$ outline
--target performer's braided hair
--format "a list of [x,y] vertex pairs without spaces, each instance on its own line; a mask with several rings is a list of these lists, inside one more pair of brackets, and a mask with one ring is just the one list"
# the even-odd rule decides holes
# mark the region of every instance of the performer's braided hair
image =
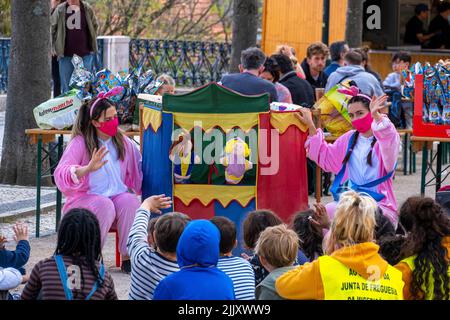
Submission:
[[58,233],[57,247],[55,251],[54,255],[71,256],[74,260],[74,264],[80,266],[81,276],[81,283],[82,285],[81,292],[84,287],[84,283],[83,266],[87,266],[93,273],[100,286],[103,284],[97,264],[103,260],[101,252],[101,240],[99,223],[95,215],[88,210],[84,209],[72,209],[63,216]]
[[[364,107],[368,109],[370,113],[370,102],[367,98],[360,96],[354,96],[349,100],[348,105],[348,106],[353,103],[362,103]],[[349,160],[355,146],[356,146],[359,135],[359,131],[355,131],[354,138],[350,147],[346,155],[343,160],[343,164],[346,164]],[[372,167],[372,156],[373,148],[377,140],[374,136],[373,138],[370,151],[367,157],[367,164]]]
[[430,274],[434,278],[433,300],[449,300],[450,294],[448,270],[449,262],[447,258],[448,254],[447,250],[442,243],[443,238],[450,236],[450,218],[443,210],[440,205],[430,198],[410,197],[402,206],[400,210],[400,222],[408,233],[406,240],[401,249],[401,257],[404,258],[417,255],[414,261],[415,266],[412,276],[410,291],[413,299],[424,299],[425,295],[424,288],[430,288]]

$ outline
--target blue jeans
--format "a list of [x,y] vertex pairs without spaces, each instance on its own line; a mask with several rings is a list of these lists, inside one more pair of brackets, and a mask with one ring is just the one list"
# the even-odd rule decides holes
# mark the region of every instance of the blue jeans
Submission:
[[[61,84],[61,92],[64,93],[70,90],[69,85],[70,79],[74,70],[74,67],[72,63],[72,57],[63,57],[58,60],[59,64],[59,69]],[[83,56],[83,60],[84,66],[88,71],[93,72],[94,68],[95,54],[88,54],[90,55]]]

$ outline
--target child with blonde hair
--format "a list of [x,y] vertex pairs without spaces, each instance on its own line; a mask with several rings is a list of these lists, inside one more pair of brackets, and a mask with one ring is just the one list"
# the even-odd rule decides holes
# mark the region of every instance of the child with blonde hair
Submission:
[[278,295],[275,289],[275,282],[277,278],[286,272],[295,268],[294,265],[298,252],[299,242],[298,237],[295,231],[289,229],[283,224],[266,228],[260,235],[257,241],[255,250],[263,267],[271,273],[256,287],[256,298],[259,300],[282,300],[283,298]]
[[379,254],[379,246],[374,243],[376,203],[371,197],[359,194],[353,191],[349,191],[342,194],[324,246],[325,255],[310,263],[287,272],[276,281],[276,290],[280,296],[287,299],[310,300],[369,300],[373,299],[390,300],[402,300],[404,283],[400,272],[386,262]]

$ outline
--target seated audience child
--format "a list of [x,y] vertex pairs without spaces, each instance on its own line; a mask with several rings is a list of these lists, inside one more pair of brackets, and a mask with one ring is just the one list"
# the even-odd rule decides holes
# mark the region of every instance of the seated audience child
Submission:
[[[330,224],[329,217],[324,206],[322,205],[316,205],[316,210],[311,209],[297,213],[293,219],[292,226],[299,239],[299,252],[303,251],[306,257],[309,261],[313,261],[323,254],[322,244],[323,242],[323,229],[328,229]],[[322,211],[318,210],[322,207]],[[323,223],[322,220],[326,220]]]
[[430,198],[410,197],[402,206],[400,210],[400,222],[407,232],[404,243],[401,248],[401,255],[404,259],[400,263],[395,266],[403,273],[403,279],[405,283],[404,292],[405,299],[416,300],[444,300],[448,301],[450,298],[450,267],[449,263],[450,257],[450,218],[440,205]]
[[297,257],[299,240],[297,235],[294,231],[289,229],[283,224],[267,228],[260,234],[255,250],[263,267],[271,273],[256,287],[256,298],[259,300],[283,300],[277,293],[275,287],[275,282],[279,276],[290,270],[295,269],[294,263]]
[[19,223],[13,227],[14,234],[14,239],[17,243],[15,251],[6,250],[5,246],[6,240],[4,237],[0,237],[0,268],[13,268],[19,270],[23,276],[25,272],[24,266],[28,261],[30,254],[30,247],[29,240],[28,229],[27,225]]
[[40,261],[34,266],[29,279],[21,295],[22,300],[34,300],[38,299],[47,300],[117,300],[113,279],[106,269],[102,262],[101,243],[101,234],[98,220],[94,214],[85,209],[72,209],[63,216],[58,232],[57,244],[54,256]]
[[403,282],[401,272],[388,264],[379,254],[379,247],[374,243],[375,213],[377,209],[377,203],[370,197],[361,195],[353,191],[349,191],[342,194],[335,213],[325,245],[325,255],[312,262],[296,268],[280,276],[276,282],[276,290],[280,296],[287,299],[310,300],[344,300],[353,299],[357,300],[364,299],[403,300]]
[[228,275],[233,281],[236,300],[255,300],[255,278],[253,269],[248,261],[240,257],[233,256],[232,251],[237,245],[235,224],[228,218],[221,216],[216,216],[209,220],[220,230],[220,256],[217,267]]
[[[282,224],[282,220],[273,212],[269,210],[257,210],[249,213],[246,217],[243,223],[243,234],[244,242],[246,249],[254,251],[255,246],[260,234],[263,231],[268,227]],[[254,270],[255,276],[255,285],[258,285],[269,273],[260,263],[259,259],[257,255],[252,255],[254,256],[248,258]],[[246,257],[245,253],[243,256]]]
[[[160,212],[159,209],[170,207],[171,204],[170,197],[158,196],[153,196],[146,199],[136,213],[136,217],[130,232],[128,243],[128,252],[130,253],[132,270],[131,275],[131,283],[129,297],[130,300],[151,300],[156,287],[161,280],[168,275],[179,270],[176,254],[176,248],[180,237],[185,227],[191,219],[187,216],[180,213],[168,213],[161,216],[157,219],[152,236],[155,242],[156,250],[148,243],[151,236],[147,231],[150,217],[152,212]],[[156,220],[155,218],[150,221]]]
[[234,300],[235,298],[233,283],[229,276],[217,268],[220,251],[220,233],[217,227],[209,221],[205,220],[194,220],[189,223],[184,230],[179,240],[177,247],[177,261],[180,267],[180,271],[171,274],[161,280],[155,290],[153,300]]
[[12,268],[4,268],[0,267],[0,300],[17,300],[7,291],[13,289],[26,282],[29,277],[25,275],[22,275],[20,271],[16,269]]

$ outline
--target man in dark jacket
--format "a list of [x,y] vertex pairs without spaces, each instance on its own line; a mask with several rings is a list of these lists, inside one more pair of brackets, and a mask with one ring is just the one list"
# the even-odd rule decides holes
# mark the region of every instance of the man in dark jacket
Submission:
[[310,108],[314,105],[314,95],[313,90],[311,86],[307,81],[302,79],[298,77],[295,71],[291,60],[286,56],[281,54],[277,54],[272,56],[277,62],[280,68],[282,75],[278,82],[288,88],[291,94],[294,105],[295,104]]
[[249,48],[241,52],[241,64],[239,65],[240,73],[224,75],[221,80],[221,84],[225,87],[245,95],[258,95],[266,93],[270,94],[270,101],[274,102],[278,101],[278,97],[276,89],[273,83],[259,77],[264,70],[264,64],[266,60],[265,54],[259,48],[253,47],[255,48]]
[[328,47],[324,44],[320,42],[317,42],[310,45],[307,49],[307,56],[304,60],[301,65],[304,71],[306,78],[306,80],[312,87],[314,91],[317,88],[325,88],[327,82],[328,76],[325,74],[324,70],[326,66],[326,60],[329,53]]

